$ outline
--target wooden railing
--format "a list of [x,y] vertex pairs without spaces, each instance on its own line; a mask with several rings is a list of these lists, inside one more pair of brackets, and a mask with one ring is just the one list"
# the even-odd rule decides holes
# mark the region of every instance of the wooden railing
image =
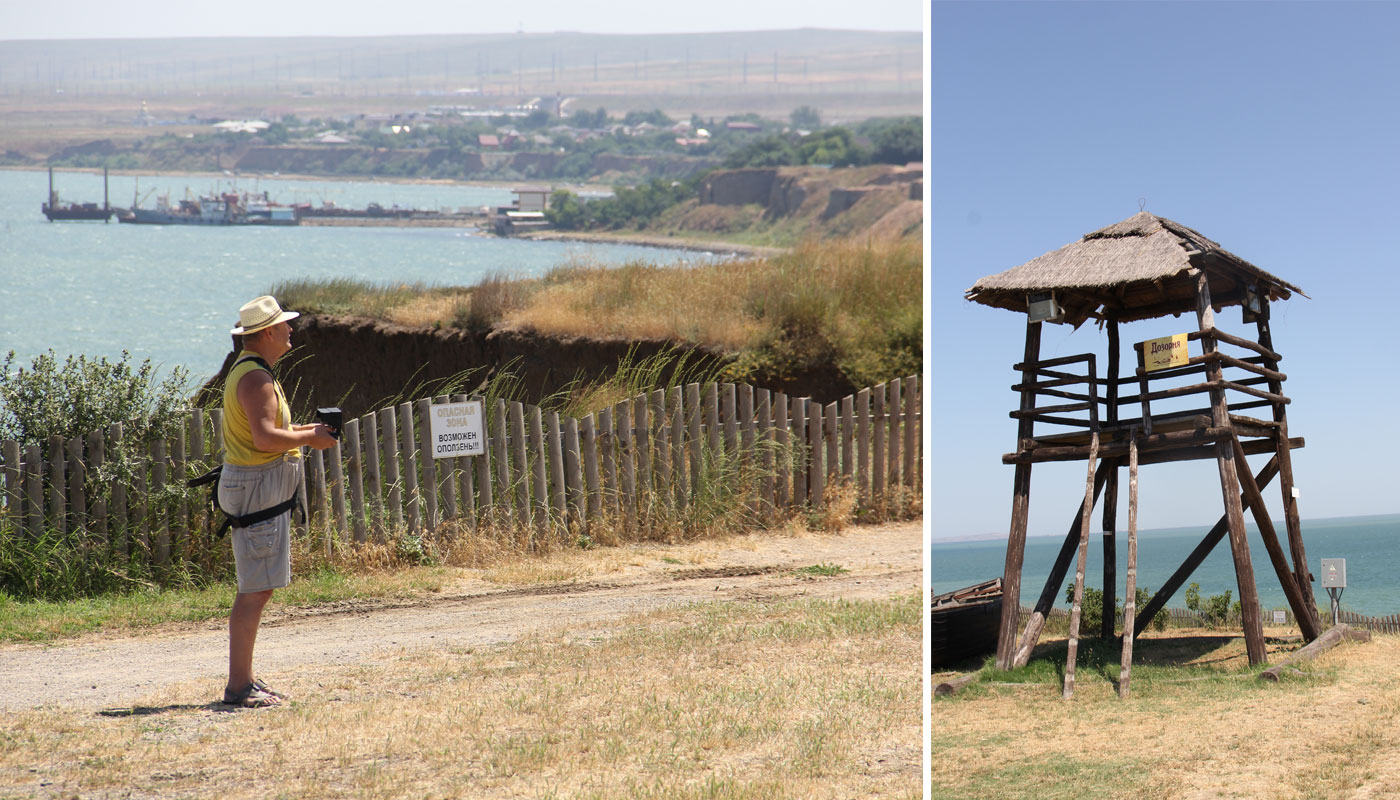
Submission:
[[[1153,424],[1167,418],[1212,416],[1211,406],[1191,407],[1175,401],[1220,390],[1226,392],[1228,412],[1287,404],[1292,401],[1281,392],[1287,376],[1276,368],[1281,357],[1260,344],[1213,328],[1210,333],[1217,347],[1222,343],[1252,353],[1241,357],[1218,350],[1189,358],[1185,365],[1149,372],[1145,369],[1143,343],[1135,344],[1137,367],[1135,374],[1114,380],[1097,377],[1096,355],[1088,353],[1014,365],[1024,377],[1011,388],[1023,396],[1030,392],[1036,401],[1009,413],[1012,418],[1076,429],[1100,430],[1103,419],[1118,420],[1117,425],[1139,425],[1150,435]],[[1202,341],[1208,335],[1196,330],[1186,335],[1188,341]],[[1065,368],[1084,363],[1083,375]],[[1071,401],[1067,403],[1045,402],[1045,397]],[[1117,390],[1137,388],[1136,394],[1122,394]],[[1197,375],[1206,376],[1204,380],[1191,380]]]
[[[922,468],[922,398],[917,375],[869,388],[827,405],[738,384],[689,384],[634,397],[578,419],[505,399],[486,403],[486,455],[434,459],[426,421],[432,404],[469,399],[465,396],[427,398],[382,409],[345,422],[340,443],[327,451],[306,450],[305,482],[312,519],[332,535],[360,543],[404,530],[427,531],[449,519],[469,527],[488,524],[514,525],[543,534],[585,533],[598,519],[633,521],[648,503],[665,502],[683,509],[720,481],[737,482],[749,493],[755,516],[772,518],[796,508],[822,508],[838,485],[851,487],[860,505],[884,503],[895,491],[920,492]],[[66,441],[55,437],[46,448],[0,442],[0,535],[36,537],[47,530],[163,564],[196,556],[209,544],[212,522],[205,489],[186,490],[185,481],[222,461],[220,413],[193,409],[178,435],[149,443],[122,461],[130,475],[111,476],[112,453],[134,449],[122,442],[122,425]]]

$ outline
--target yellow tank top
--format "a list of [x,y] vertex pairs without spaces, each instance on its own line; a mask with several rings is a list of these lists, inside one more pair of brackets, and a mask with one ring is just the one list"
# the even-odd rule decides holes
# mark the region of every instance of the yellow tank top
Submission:
[[[253,358],[257,357],[255,353],[244,350],[238,356],[226,379],[223,400],[223,417],[222,428],[225,450],[224,463],[240,466],[257,466],[273,462],[283,457],[300,458],[300,448],[293,448],[285,452],[268,452],[259,450],[254,446],[249,422],[244,409],[237,399],[237,383],[248,373],[263,369]],[[274,388],[278,402],[276,425],[280,428],[289,428],[291,424],[290,410],[281,386],[274,377]]]

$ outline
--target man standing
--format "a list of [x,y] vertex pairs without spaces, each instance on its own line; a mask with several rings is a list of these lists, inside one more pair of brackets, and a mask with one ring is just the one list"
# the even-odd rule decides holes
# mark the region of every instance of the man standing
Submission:
[[296,506],[302,467],[300,448],[307,445],[323,451],[336,443],[329,429],[321,424],[293,424],[285,394],[270,369],[291,347],[291,321],[300,313],[282,310],[273,296],[262,296],[241,307],[239,326],[230,332],[242,338],[242,349],[226,377],[223,402],[224,465],[218,488],[219,506],[233,519],[232,538],[238,587],[229,622],[229,678],[222,702],[250,708],[278,705],[284,698],[254,677],[252,667],[254,645],[263,610],[275,590],[290,583],[290,544],[291,510]]

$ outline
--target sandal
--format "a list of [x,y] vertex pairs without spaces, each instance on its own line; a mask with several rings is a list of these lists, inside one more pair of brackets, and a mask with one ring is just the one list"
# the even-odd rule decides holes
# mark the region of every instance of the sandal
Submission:
[[252,685],[255,689],[280,700],[286,700],[287,696],[270,688],[260,679],[255,678],[252,682]]
[[223,704],[246,708],[261,708],[279,705],[281,701],[280,697],[258,688],[256,681],[250,683],[242,689],[237,691],[226,689],[222,700]]

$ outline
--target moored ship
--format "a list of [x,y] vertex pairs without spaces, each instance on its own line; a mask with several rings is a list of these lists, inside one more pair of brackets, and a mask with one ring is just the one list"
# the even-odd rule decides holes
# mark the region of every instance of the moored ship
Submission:
[[48,172],[49,184],[48,201],[41,205],[42,212],[49,221],[109,221],[114,212],[107,200],[107,169],[104,167],[104,201],[100,206],[95,203],[61,203],[53,184],[53,168],[49,167]]
[[225,192],[180,200],[172,206],[168,194],[159,195],[154,209],[143,209],[135,202],[132,208],[118,216],[120,222],[138,224],[207,225],[297,225],[300,219],[293,208],[272,203],[265,192],[258,195],[246,193]]

